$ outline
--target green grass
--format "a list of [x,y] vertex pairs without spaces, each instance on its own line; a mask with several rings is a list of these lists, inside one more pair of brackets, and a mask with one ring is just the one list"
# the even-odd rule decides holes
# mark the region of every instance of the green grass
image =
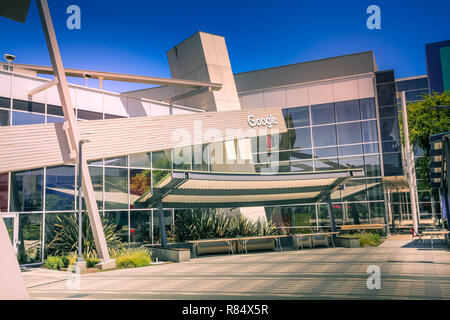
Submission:
[[49,256],[45,261],[44,266],[45,268],[55,270],[59,270],[62,268],[64,268],[64,262],[62,258],[63,257],[55,256]]
[[374,233],[368,232],[364,232],[364,231],[360,233],[350,234],[343,234],[341,235],[342,237],[359,238],[361,247],[376,247],[380,245],[382,243],[380,235]]
[[151,255],[149,251],[144,248],[127,248],[119,251],[115,257],[116,263],[117,268],[130,268],[146,266],[150,265],[151,261]]

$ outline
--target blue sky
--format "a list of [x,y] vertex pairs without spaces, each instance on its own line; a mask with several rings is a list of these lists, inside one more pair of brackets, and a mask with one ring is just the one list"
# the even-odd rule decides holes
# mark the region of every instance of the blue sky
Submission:
[[[394,0],[385,1],[373,0],[312,1],[308,0],[286,1],[255,1],[251,0],[231,1],[178,0],[166,1],[48,0],[63,60],[65,67],[165,77],[171,77],[165,52],[198,30],[224,36],[226,40],[232,67],[235,73],[335,56],[369,50],[373,50],[379,69],[394,69],[397,78],[417,75],[426,73],[425,54],[425,43],[450,39],[450,0],[418,1]],[[2,33],[0,44],[1,58],[6,53],[15,54],[19,63],[51,65],[35,1],[31,1],[27,21],[23,24],[0,17],[0,29]],[[68,15],[65,8],[76,3],[81,9],[81,30],[70,30],[65,26]],[[381,8],[381,30],[369,30],[366,26],[367,15],[366,8],[373,3]],[[109,82],[105,80],[104,89],[118,92],[146,87],[146,85]],[[84,79],[71,79],[68,81],[84,84]],[[90,80],[89,86],[97,86],[95,80]]]

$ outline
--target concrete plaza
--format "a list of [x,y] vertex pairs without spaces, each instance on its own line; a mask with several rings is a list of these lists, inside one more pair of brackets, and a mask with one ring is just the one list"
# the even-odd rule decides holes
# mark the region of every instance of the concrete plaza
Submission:
[[[53,271],[42,268],[24,270],[23,275],[32,299],[234,299],[450,299],[450,251],[436,243],[433,251],[428,240],[424,244],[412,241],[410,236],[392,236],[380,246],[375,248],[322,248],[299,250],[289,250],[230,255],[205,256],[182,263],[172,263],[132,269],[125,269],[81,275],[81,279],[79,289],[71,288],[67,280],[72,274],[62,271]],[[367,285],[368,274],[366,269],[372,265],[380,266],[381,272],[381,289],[368,290]]]

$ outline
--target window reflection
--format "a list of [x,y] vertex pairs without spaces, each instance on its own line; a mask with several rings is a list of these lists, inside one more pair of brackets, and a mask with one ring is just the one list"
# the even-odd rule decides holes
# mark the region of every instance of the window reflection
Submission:
[[336,130],[335,125],[328,125],[330,126],[326,126],[314,127],[312,128],[313,138],[314,147],[328,146],[332,146],[336,145]]
[[4,110],[0,109],[0,126],[9,126],[10,124],[10,111],[8,110]]
[[105,167],[105,209],[128,209],[128,176],[127,169],[115,168],[111,168]]
[[75,166],[59,166],[57,167],[48,167],[46,171],[46,210],[51,211],[55,211],[74,210],[75,208],[74,204],[75,188]]
[[359,100],[352,100],[350,101],[336,102],[335,105],[336,118],[337,122],[341,122],[350,121],[360,120]]
[[315,105],[311,106],[311,110],[312,124],[315,125],[333,123],[335,122],[334,106],[333,103],[326,103],[328,104]]
[[337,127],[337,136],[338,144],[349,144],[362,142],[361,131],[361,124],[358,122],[354,123],[338,124]]
[[40,124],[45,122],[45,117],[44,115],[31,113],[14,111],[13,110],[12,125],[23,125],[36,124]]
[[145,169],[130,169],[130,209],[137,208],[141,208],[145,207],[146,202],[151,196],[151,170]]
[[37,169],[35,170],[29,170],[11,173],[10,210],[11,212],[24,211],[41,211],[43,208],[42,202],[43,196],[43,169]]

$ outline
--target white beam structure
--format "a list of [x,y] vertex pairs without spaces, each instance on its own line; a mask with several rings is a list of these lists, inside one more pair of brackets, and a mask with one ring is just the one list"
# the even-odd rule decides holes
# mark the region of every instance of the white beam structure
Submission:
[[1,255],[0,264],[0,300],[9,300],[28,299],[29,295],[24,283],[19,264],[8,234],[3,218],[0,215],[0,251]]
[[408,180],[410,192],[412,217],[414,230],[418,233],[418,223],[419,225],[418,209],[417,194],[416,183],[414,165],[414,158],[413,153],[410,146],[409,137],[409,132],[407,116],[407,112],[405,90],[402,93],[402,113],[404,134],[404,138],[406,151],[406,155],[408,175]]
[[54,79],[48,82],[34,88],[28,91],[28,96],[32,96],[38,93],[57,85],[58,81],[57,78],[54,78]]
[[[67,127],[66,133],[71,151],[78,156],[78,149],[80,138],[77,122],[74,112],[64,69],[52,21],[47,2],[46,0],[36,0],[51,60],[54,75],[57,79],[57,87],[66,121]],[[76,164],[82,166],[82,172],[83,192],[91,226],[93,232],[97,253],[101,262],[98,267],[102,269],[115,268],[115,261],[110,258],[96,201],[94,191],[87,164],[86,157],[83,155],[83,162]]]
[[[85,78],[85,74],[89,74],[93,78],[101,80],[107,80],[127,82],[149,84],[196,89],[206,87],[210,88],[213,90],[219,90],[222,88],[222,84],[193,80],[179,79],[175,79],[158,77],[137,75],[133,75],[109,72],[68,68],[64,68],[64,72],[66,76]],[[13,63],[15,64],[10,65],[17,69],[21,69],[34,71],[40,74],[47,74],[51,75],[54,74],[52,67],[36,65]],[[9,65],[6,63],[0,63],[2,65]]]

